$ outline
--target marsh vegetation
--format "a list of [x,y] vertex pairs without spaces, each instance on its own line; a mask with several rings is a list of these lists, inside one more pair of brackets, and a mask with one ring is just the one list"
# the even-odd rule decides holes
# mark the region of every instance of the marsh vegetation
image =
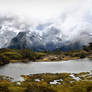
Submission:
[[22,75],[23,78],[24,76],[24,81],[20,82],[20,81],[15,82],[11,82],[11,79],[8,78],[3,76],[0,76],[0,92],[91,92],[92,90],[92,76],[91,72],[84,72],[80,73],[76,73],[78,74],[72,73],[73,74],[69,73],[61,73],[53,74],[49,73],[45,74],[38,74]]
[[[26,75],[22,75],[22,76],[24,79],[24,81],[12,81],[12,78],[5,76],[0,75],[0,92],[92,92],[92,73],[90,72],[83,72],[79,73],[55,73],[57,74],[50,73],[34,74]],[[57,51],[59,50],[53,52],[49,51],[34,52],[34,51],[27,49],[23,49],[19,50],[15,49],[0,49],[0,65],[3,65],[11,63],[20,63],[18,62],[28,63],[29,61],[32,62],[40,62],[47,61],[45,62],[52,61],[58,61],[69,60],[73,60],[87,58],[92,59],[92,43],[90,43],[89,46],[84,46],[82,50],[74,50],[66,52],[61,51]],[[91,60],[90,61],[91,63]]]

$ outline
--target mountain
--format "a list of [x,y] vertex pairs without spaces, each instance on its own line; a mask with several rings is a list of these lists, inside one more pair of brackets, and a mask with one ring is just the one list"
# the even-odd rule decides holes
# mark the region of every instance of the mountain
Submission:
[[3,48],[8,46],[12,38],[13,38],[18,34],[13,30],[16,30],[17,31],[13,25],[12,27],[13,22],[12,24],[13,19],[11,18],[6,17],[2,16],[4,17],[0,17],[0,48]]
[[[29,23],[26,21],[24,21],[19,18],[15,16],[0,16],[0,48],[18,48],[16,49],[27,48],[32,49],[36,51],[41,51],[45,50],[49,51],[58,50],[63,50],[65,51],[73,49],[81,49],[83,45],[88,45],[89,42],[92,42],[92,24],[89,18],[91,19],[92,18],[91,14],[88,14],[84,12],[81,14],[79,14],[84,16],[75,16],[79,12],[75,12],[71,14],[70,13],[62,14],[64,15],[57,18],[43,23],[39,23],[33,24],[35,23]],[[67,15],[68,16],[63,16],[65,15]]]
[[16,37],[12,39],[10,44],[9,47],[10,48],[15,48],[19,49],[23,48],[27,48],[31,49],[36,50],[44,49],[43,44],[42,44],[40,35],[36,33],[32,32],[28,32],[30,31],[26,32],[19,32],[19,33]]
[[[62,39],[60,38],[59,37],[57,30],[53,28],[52,32],[52,34],[50,29],[48,33],[43,33],[45,34],[41,35],[37,32],[31,31],[33,32],[29,31],[23,32],[19,32],[19,34],[11,40],[10,45],[9,43],[9,48],[15,48],[19,49],[24,48],[28,48],[39,51],[40,50],[53,50],[57,48],[58,47],[60,47],[58,46],[62,44],[59,42],[62,42]],[[52,35],[49,35],[50,34]]]
[[14,48],[18,49],[27,48],[37,51],[46,51],[61,50],[66,51],[74,49],[81,49],[82,47],[82,46],[79,41],[74,43],[66,42],[68,44],[63,43],[62,38],[63,40],[62,36],[58,35],[61,34],[58,32],[61,32],[57,29],[53,28],[51,28],[48,32],[43,34],[43,35],[38,34],[40,33],[27,31],[25,32],[19,32],[17,36],[12,39],[8,47],[9,48]]
[[17,36],[19,32],[28,30],[29,27],[30,26],[22,21],[21,20],[21,19],[15,16],[0,16],[0,48],[7,48],[13,38]]

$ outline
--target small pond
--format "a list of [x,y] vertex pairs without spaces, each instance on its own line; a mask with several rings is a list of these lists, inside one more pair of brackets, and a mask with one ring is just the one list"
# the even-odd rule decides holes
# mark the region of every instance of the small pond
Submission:
[[65,72],[72,73],[87,72],[91,70],[92,70],[92,61],[88,59],[84,59],[80,60],[81,59],[77,60],[72,60],[60,62],[61,61],[55,62],[37,62],[21,63],[11,63],[4,66],[1,66],[0,69],[0,75],[4,75],[12,77],[16,80],[21,80],[20,77],[21,79],[20,75],[27,74],[25,75],[29,74],[33,74],[44,73],[60,73]]

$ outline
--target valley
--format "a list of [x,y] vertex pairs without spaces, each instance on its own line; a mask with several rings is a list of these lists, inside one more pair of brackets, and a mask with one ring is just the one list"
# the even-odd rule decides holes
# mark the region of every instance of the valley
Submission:
[[0,0],[0,92],[92,92],[92,0]]
[[17,50],[19,49],[10,49],[8,48],[0,49],[0,88],[0,92],[40,92],[91,92],[92,90],[92,68],[92,43],[91,43],[87,46],[83,46],[83,49],[79,50],[73,50],[65,52],[66,51],[52,51],[54,52],[49,51],[45,51],[35,52],[29,49],[23,49]]

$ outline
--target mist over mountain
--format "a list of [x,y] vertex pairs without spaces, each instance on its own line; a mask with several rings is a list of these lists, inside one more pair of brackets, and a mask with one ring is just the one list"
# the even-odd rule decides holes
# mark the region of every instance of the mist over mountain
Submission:
[[[60,25],[60,19],[62,19],[60,16],[57,21],[49,22],[50,23],[39,24],[34,27],[34,25],[27,24],[23,22],[16,21],[17,19],[12,17],[10,18],[7,17],[3,19],[1,16],[2,21],[0,23],[0,48],[4,48],[7,47],[20,49],[23,48],[28,48],[36,50],[51,50],[60,49],[62,50],[67,49],[65,50],[72,49],[81,49],[83,45],[87,45],[88,43],[92,41],[92,31],[91,23],[87,21],[84,21],[81,24],[80,22],[74,26],[72,26],[70,27],[67,23],[67,19],[66,17],[65,22],[62,23],[62,20]],[[69,28],[66,27],[69,26]],[[86,18],[84,19],[86,20]],[[72,23],[71,25],[73,25]]]
[[[21,19],[21,17],[16,16],[6,15],[0,16],[0,48],[7,48],[5,47],[21,49],[22,48],[29,48],[35,50],[57,50],[55,49],[63,50],[80,49],[81,49],[83,45],[88,45],[89,42],[92,42],[92,9],[89,7],[91,7],[90,0],[87,0],[89,1],[83,3],[83,5],[73,9],[67,10],[69,11],[65,10],[66,11],[62,12],[60,16],[54,17],[42,22],[37,22],[35,19],[33,24],[33,20],[29,22],[28,20],[26,21]],[[88,7],[87,9],[85,6],[86,4]]]

